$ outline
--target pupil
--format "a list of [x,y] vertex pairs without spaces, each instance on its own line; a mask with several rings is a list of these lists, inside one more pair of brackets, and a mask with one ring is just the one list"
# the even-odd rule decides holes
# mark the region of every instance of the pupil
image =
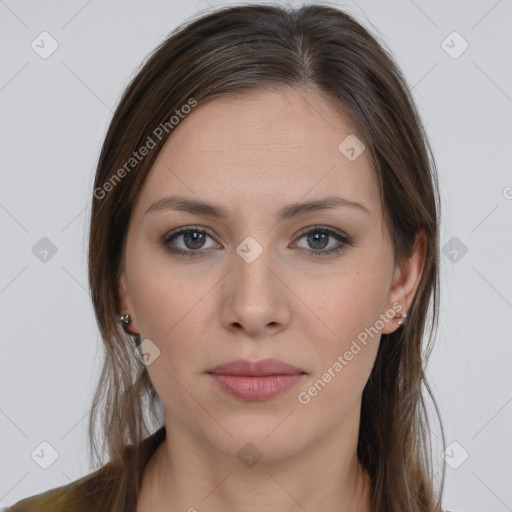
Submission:
[[[191,240],[193,245],[194,244],[201,240],[202,234],[203,233],[194,232],[193,231],[191,235],[190,233],[185,234],[185,243],[186,243]],[[191,247],[194,248],[199,248],[197,247]]]
[[[314,247],[317,249],[321,249],[325,247],[325,242],[323,245],[321,242],[326,240],[327,239],[327,235],[325,234],[320,234],[318,237],[316,233],[315,235],[309,237],[309,243],[313,243],[313,247],[315,243],[320,242],[320,247]],[[319,239],[320,237],[320,241]]]

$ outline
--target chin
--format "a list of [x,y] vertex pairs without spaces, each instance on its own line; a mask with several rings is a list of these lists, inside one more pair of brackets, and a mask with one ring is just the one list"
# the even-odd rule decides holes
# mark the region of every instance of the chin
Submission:
[[290,416],[283,421],[287,414],[272,416],[266,415],[259,418],[253,413],[250,418],[239,419],[231,422],[223,421],[222,424],[231,436],[223,429],[216,428],[213,439],[211,428],[205,430],[203,434],[209,444],[219,451],[230,457],[239,459],[243,464],[245,460],[273,461],[284,459],[296,453],[308,443],[301,437],[305,434],[304,429],[290,421]]

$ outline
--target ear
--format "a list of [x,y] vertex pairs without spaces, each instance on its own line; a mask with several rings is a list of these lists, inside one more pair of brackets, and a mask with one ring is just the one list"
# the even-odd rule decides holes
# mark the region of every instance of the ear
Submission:
[[130,314],[132,318],[132,322],[123,328],[128,334],[135,335],[139,334],[137,326],[136,314],[131,297],[127,278],[125,270],[123,268],[118,280],[118,301],[120,309],[119,315]]
[[[421,279],[424,267],[427,245],[427,237],[423,230],[417,234],[414,248],[410,257],[395,266],[393,278],[388,299],[388,309],[395,309],[398,302],[402,307],[400,310],[396,309],[397,313],[403,314],[408,312],[412,303]],[[393,332],[399,328],[398,319],[394,319],[386,323],[381,334],[388,334]]]

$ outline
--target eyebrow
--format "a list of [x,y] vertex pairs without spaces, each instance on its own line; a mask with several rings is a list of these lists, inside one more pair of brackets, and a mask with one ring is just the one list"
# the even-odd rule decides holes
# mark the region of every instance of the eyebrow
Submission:
[[[229,212],[223,205],[212,203],[208,203],[183,196],[169,196],[158,200],[149,207],[144,214],[154,211],[169,209],[188,212],[192,214],[214,217],[223,220],[229,218]],[[278,220],[288,219],[316,211],[341,207],[347,207],[357,209],[370,215],[369,209],[365,206],[357,202],[334,196],[330,196],[323,199],[314,200],[309,202],[297,203],[288,205],[280,209],[276,216]]]

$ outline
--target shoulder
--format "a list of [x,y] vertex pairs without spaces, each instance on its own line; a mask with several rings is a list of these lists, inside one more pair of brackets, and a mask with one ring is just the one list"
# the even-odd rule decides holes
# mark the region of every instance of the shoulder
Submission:
[[[17,502],[9,507],[0,510],[0,512],[88,512],[101,510],[104,503],[104,495],[119,484],[120,474],[124,471],[110,462],[100,468],[66,485],[60,486],[39,494],[28,497]],[[164,425],[141,443],[142,452],[146,462],[166,436],[166,430]],[[129,460],[134,447],[130,445],[125,448],[126,460]]]
[[70,505],[70,497],[73,493],[74,483],[68,485],[55,488],[40,494],[34,495],[24,499],[5,509],[5,512],[46,512],[62,510],[68,510],[71,512],[79,511],[79,508],[72,508]]
[[31,496],[21,500],[1,511],[0,512],[88,512],[92,510],[100,510],[99,495],[96,489],[103,487],[106,475],[111,465],[107,464],[101,468],[69,484],[54,488],[42,493]]

